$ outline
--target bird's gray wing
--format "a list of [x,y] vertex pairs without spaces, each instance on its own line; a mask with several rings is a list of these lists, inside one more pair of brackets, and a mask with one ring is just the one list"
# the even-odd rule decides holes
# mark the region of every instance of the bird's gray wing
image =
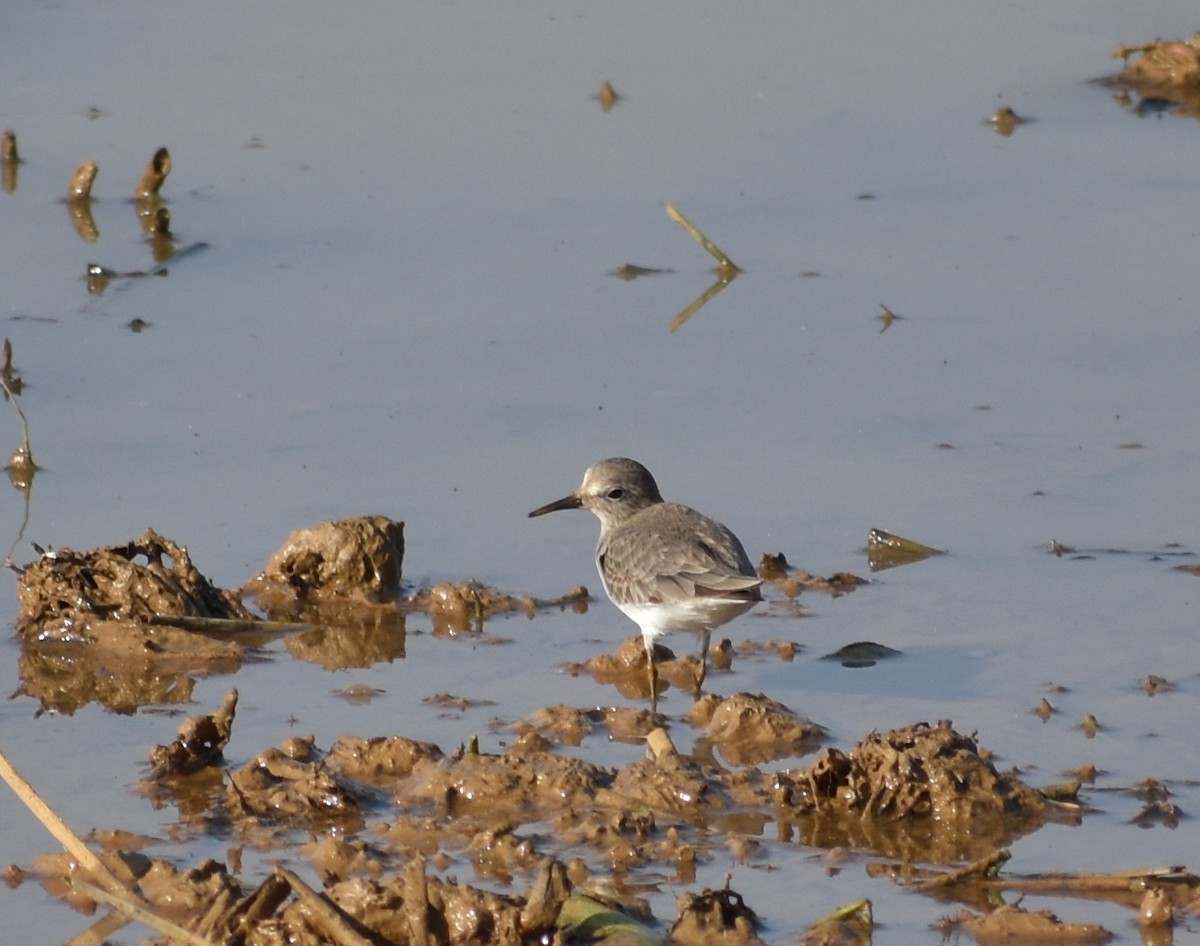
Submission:
[[623,602],[641,604],[678,600],[698,595],[758,600],[761,596],[757,588],[762,584],[738,539],[724,526],[687,508],[661,504],[645,510],[632,522],[637,528],[616,529],[597,549],[597,565],[610,595]]

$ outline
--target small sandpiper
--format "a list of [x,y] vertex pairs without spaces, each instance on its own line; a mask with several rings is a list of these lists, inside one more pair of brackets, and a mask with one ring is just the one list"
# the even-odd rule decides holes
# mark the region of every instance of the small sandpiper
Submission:
[[699,633],[701,666],[693,694],[698,696],[706,674],[707,653],[712,631],[739,616],[761,601],[761,581],[738,538],[725,526],[684,505],[665,502],[651,473],[639,462],[625,458],[612,458],[595,463],[586,471],[580,488],[567,497],[532,511],[530,518],[563,509],[585,508],[599,517],[601,529],[596,551],[596,563],[604,588],[611,601],[640,627],[648,659],[652,702],[657,703],[657,674],[653,654],[654,639],[668,632],[682,630]]

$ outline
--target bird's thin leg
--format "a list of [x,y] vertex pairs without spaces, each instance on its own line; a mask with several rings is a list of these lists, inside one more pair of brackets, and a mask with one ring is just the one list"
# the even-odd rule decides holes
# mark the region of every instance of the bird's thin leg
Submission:
[[652,639],[643,637],[647,657],[650,692],[650,696],[652,704],[652,712],[657,713],[657,668],[654,660],[653,645]]
[[711,633],[711,629],[706,627],[701,631],[700,638],[700,670],[693,695],[697,699],[700,697],[707,670],[707,655],[709,647]]

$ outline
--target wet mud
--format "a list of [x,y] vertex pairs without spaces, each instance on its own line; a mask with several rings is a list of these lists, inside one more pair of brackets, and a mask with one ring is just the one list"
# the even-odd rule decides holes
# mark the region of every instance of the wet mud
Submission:
[[[764,837],[832,852],[853,850],[881,860],[874,871],[920,890],[961,897],[963,908],[943,923],[984,943],[1016,936],[1100,943],[1110,934],[1100,926],[1065,926],[1050,914],[1008,908],[979,911],[980,884],[995,883],[1006,845],[1050,821],[1072,823],[1083,817],[1078,781],[1040,791],[994,766],[977,741],[944,721],[867,734],[849,751],[826,747],[826,729],[765,694],[701,695],[683,717],[666,720],[650,708],[547,706],[512,724],[508,751],[487,755],[473,743],[444,747],[410,737],[345,735],[328,746],[294,735],[232,767],[223,755],[236,723],[238,692],[232,689],[220,707],[185,720],[172,740],[148,748],[146,773],[135,788],[156,806],[177,809],[179,838],[220,835],[316,872],[320,892],[282,865],[253,888],[239,878],[236,847],[228,864],[207,860],[188,869],[144,853],[142,840],[114,833],[93,872],[80,875],[67,855],[50,855],[8,873],[13,884],[36,875],[47,889],[84,913],[109,903],[114,924],[133,914],[170,937],[183,928],[208,943],[524,943],[551,936],[628,943],[759,943],[760,924],[751,906],[731,887],[683,895],[675,918],[650,918],[638,895],[641,874],[693,885],[698,865],[719,856],[751,864],[763,857]],[[494,615],[586,610],[591,597],[583,587],[546,602],[468,582],[446,582],[405,594],[402,581],[403,523],[368,515],[296,531],[244,589],[219,589],[195,567],[185,547],[150,530],[133,541],[85,552],[46,550],[18,572],[23,691],[62,713],[94,700],[124,713],[150,703],[188,703],[197,676],[236,673],[249,647],[282,635],[292,656],[337,669],[404,657],[404,614],[421,611],[440,635],[479,634]],[[613,652],[568,669],[645,700],[645,648],[634,636]],[[1115,895],[1148,924],[1165,924],[1193,904],[1191,875],[1147,882],[1134,901],[1127,882]],[[850,574],[824,579],[794,570],[780,554],[763,558],[762,572],[778,605],[804,594],[845,594],[865,584]],[[804,942],[870,942],[871,904],[863,900],[815,921]],[[613,740],[647,745],[645,757],[615,769],[562,753],[598,731]],[[790,640],[736,647],[726,639],[713,646],[714,666],[728,666],[746,654],[790,662],[801,646]],[[691,690],[699,662],[661,649],[661,673],[671,686]],[[1180,817],[1165,787],[1148,783],[1138,788],[1148,822]],[[443,879],[439,874],[461,862],[471,865],[477,885]],[[680,752],[670,732],[690,731],[691,751]],[[1146,679],[1146,693],[1165,692],[1166,681]]]
[[1138,115],[1171,112],[1182,117],[1200,118],[1200,32],[1186,40],[1156,40],[1147,43],[1122,45],[1112,54],[1126,63],[1121,73],[1103,80],[1107,84],[1124,92],[1136,94],[1139,99],[1135,102],[1128,98],[1123,104],[1131,106]]

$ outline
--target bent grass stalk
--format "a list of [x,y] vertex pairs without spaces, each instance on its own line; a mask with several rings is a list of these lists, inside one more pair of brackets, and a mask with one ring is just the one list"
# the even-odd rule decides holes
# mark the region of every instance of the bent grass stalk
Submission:
[[701,231],[693,224],[673,205],[668,203],[665,208],[668,216],[682,227],[695,239],[718,261],[717,272],[724,278],[730,278],[741,271],[739,267],[730,260],[726,254],[722,251]]

